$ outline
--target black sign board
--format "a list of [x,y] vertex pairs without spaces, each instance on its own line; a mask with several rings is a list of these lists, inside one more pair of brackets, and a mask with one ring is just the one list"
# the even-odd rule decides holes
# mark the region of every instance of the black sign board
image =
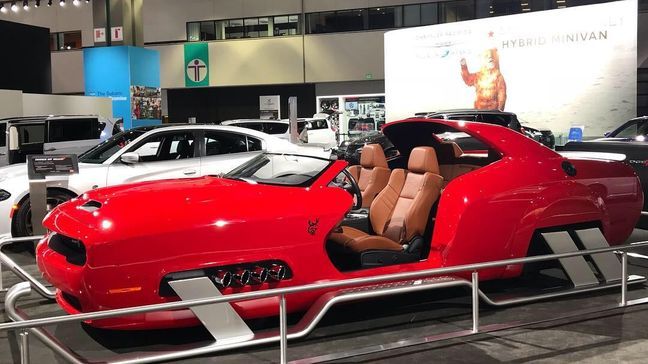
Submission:
[[68,175],[78,173],[79,169],[77,155],[27,155],[27,166],[29,179],[43,179],[47,176],[58,175]]

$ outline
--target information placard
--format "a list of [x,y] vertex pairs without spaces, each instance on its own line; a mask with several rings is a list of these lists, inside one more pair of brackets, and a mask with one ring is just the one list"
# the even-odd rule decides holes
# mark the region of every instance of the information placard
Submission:
[[73,155],[31,155],[27,156],[27,166],[29,179],[42,179],[47,176],[56,175],[68,175],[78,173],[79,169],[78,164],[78,159],[77,155]]

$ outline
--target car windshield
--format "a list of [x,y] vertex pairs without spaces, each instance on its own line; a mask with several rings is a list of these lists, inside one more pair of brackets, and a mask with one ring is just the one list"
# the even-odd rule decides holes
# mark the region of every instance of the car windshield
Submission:
[[630,123],[614,132],[609,135],[611,137],[633,139],[640,141],[645,141],[648,134],[648,120],[641,120],[634,122]]
[[79,156],[79,162],[83,163],[100,164],[104,162],[118,151],[146,132],[145,130],[131,130],[117,134],[94,147]]
[[265,153],[259,155],[226,174],[222,176],[224,178],[241,180],[252,183],[257,183],[275,185],[307,187],[311,185],[312,183],[332,162],[331,160],[314,157],[289,154],[279,154]]

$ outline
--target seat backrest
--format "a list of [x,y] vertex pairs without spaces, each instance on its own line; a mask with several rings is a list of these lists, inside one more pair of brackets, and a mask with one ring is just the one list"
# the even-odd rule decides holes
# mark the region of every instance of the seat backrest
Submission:
[[408,170],[400,169],[393,170],[387,186],[374,200],[369,211],[371,224],[375,233],[402,244],[408,241],[415,235],[423,235],[429,219],[429,214],[434,203],[438,199],[441,189],[443,179],[439,174],[439,167],[434,147],[415,147],[410,154],[408,164]]
[[382,148],[379,144],[367,144],[362,149],[360,163],[362,164],[349,167],[349,171],[356,181],[362,193],[362,198],[363,202],[362,207],[370,207],[374,199],[385,187],[389,180],[391,171],[389,170],[384,152]]
[[192,156],[192,150],[191,145],[190,145],[188,140],[184,139],[178,142],[177,149],[177,155],[176,159],[180,159],[189,158]]

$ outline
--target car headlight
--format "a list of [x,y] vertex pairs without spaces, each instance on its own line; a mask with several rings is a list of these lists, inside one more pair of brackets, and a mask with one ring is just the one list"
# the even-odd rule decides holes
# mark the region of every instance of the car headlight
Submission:
[[6,200],[11,197],[11,194],[8,192],[4,190],[0,189],[0,201],[2,201]]

